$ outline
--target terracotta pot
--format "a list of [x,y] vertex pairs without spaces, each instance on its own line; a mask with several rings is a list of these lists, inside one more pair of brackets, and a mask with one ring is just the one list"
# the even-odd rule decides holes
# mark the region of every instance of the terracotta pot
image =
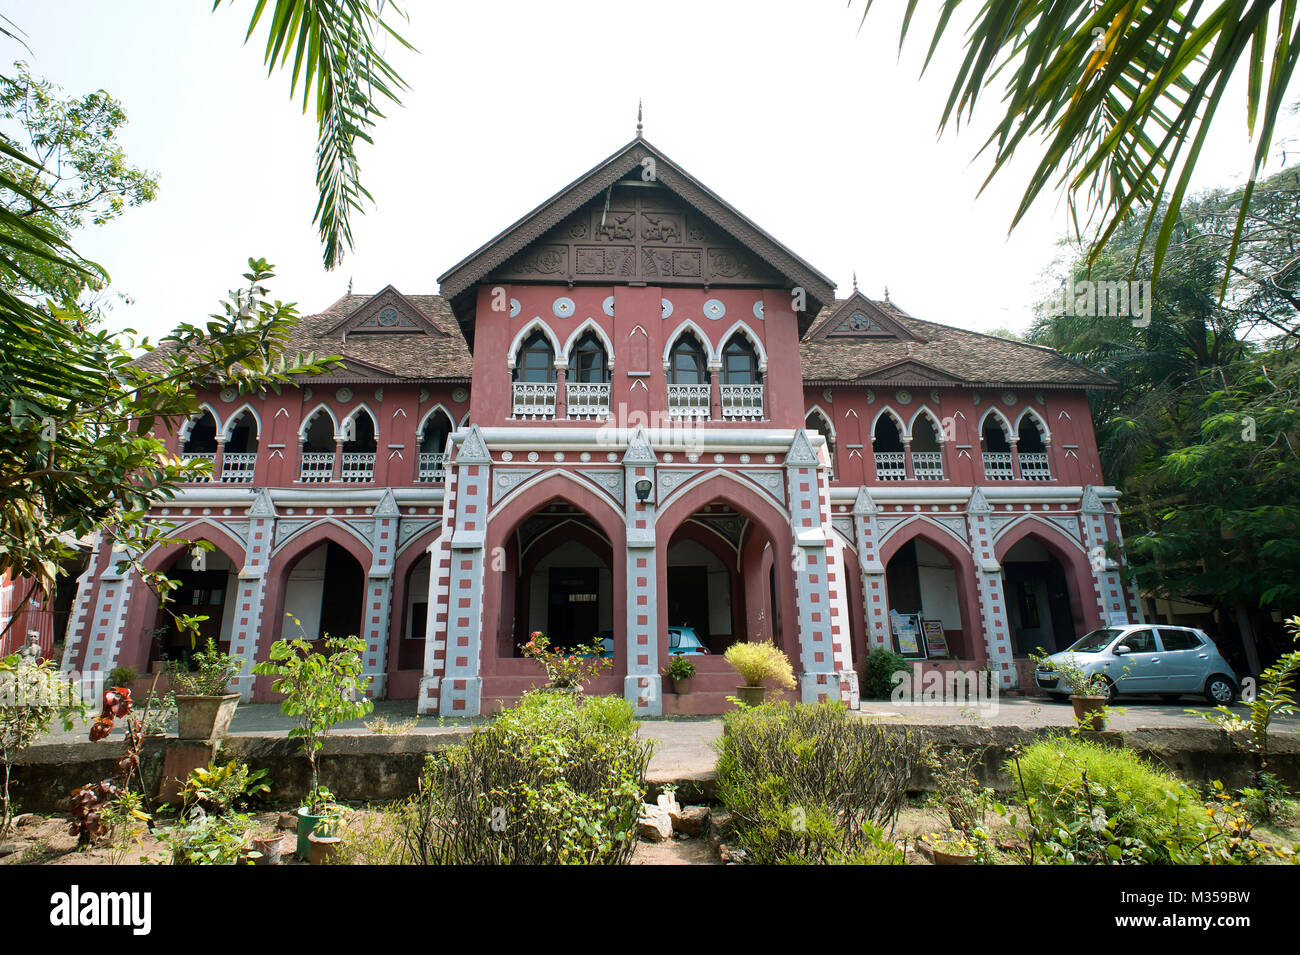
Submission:
[[340,837],[321,835],[313,833],[309,836],[310,851],[309,860],[311,865],[322,865],[329,864],[335,861],[341,841]]
[[686,695],[690,693],[692,677],[672,677],[674,692],[679,695]]
[[762,686],[741,686],[736,688],[738,696],[743,703],[749,706],[756,706],[760,705],[764,702],[765,690],[766,688]]
[[1098,732],[1105,729],[1105,717],[1104,708],[1109,702],[1107,697],[1090,696],[1086,697],[1072,695],[1070,699],[1073,707],[1076,720],[1081,729]]
[[956,853],[946,852],[935,847],[931,847],[931,855],[933,864],[938,865],[973,865],[975,862],[975,856],[971,854]]
[[253,848],[262,855],[253,862],[257,865],[278,865],[282,863],[282,857],[287,833],[279,831],[276,835],[265,837],[258,837],[253,839]]
[[176,696],[178,719],[178,735],[180,739],[208,741],[226,736],[232,719],[240,699],[240,693],[217,696]]
[[338,824],[338,815],[324,814],[318,816],[309,814],[308,810],[305,806],[298,809],[296,853],[300,860],[306,861],[310,858],[311,850],[311,838],[318,833],[322,836],[332,833]]

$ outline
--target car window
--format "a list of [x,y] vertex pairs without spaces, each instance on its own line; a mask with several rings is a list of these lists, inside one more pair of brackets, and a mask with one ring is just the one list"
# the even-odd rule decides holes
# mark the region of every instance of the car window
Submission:
[[1125,635],[1122,641],[1134,653],[1145,653],[1154,652],[1158,650],[1154,632],[1149,627],[1132,631]]
[[1080,652],[1098,652],[1105,649],[1120,634],[1120,630],[1113,628],[1106,628],[1090,632],[1068,648],[1069,651]]
[[1161,642],[1165,650],[1173,651],[1194,649],[1200,647],[1201,641],[1192,631],[1168,628],[1159,628],[1159,634]]

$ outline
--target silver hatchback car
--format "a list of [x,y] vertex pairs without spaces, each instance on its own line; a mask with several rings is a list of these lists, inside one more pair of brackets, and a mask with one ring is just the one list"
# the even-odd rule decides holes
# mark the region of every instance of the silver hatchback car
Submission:
[[[1048,656],[1047,663],[1069,656],[1088,675],[1103,673],[1110,688],[1110,696],[1155,694],[1172,701],[1185,694],[1202,695],[1211,705],[1229,705],[1236,699],[1238,682],[1234,672],[1205,632],[1195,628],[1161,625],[1132,624],[1095,630],[1087,634],[1066,650]],[[1064,699],[1067,694],[1056,672],[1040,665],[1035,672],[1035,684],[1055,698]]]

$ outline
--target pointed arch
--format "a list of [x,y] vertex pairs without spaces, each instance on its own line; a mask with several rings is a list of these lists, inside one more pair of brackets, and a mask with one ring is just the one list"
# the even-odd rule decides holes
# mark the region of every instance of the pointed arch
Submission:
[[456,419],[449,409],[447,409],[443,403],[439,402],[433,405],[421,418],[416,429],[416,434],[417,438],[423,434],[426,427],[440,411],[444,414],[453,431],[457,428]]
[[996,407],[989,407],[979,419],[977,432],[982,438],[987,420],[991,416],[996,418],[1008,442],[1015,440],[1016,432],[1012,427],[1010,421],[1004,413]]
[[562,350],[558,339],[548,324],[539,315],[526,323],[516,334],[511,342],[506,356],[508,368],[512,370],[516,367],[517,357],[522,345],[534,331],[541,331],[551,345],[555,363],[561,362]]
[[1045,417],[1032,407],[1026,407],[1018,417],[1015,423],[1016,433],[1018,435],[1026,417],[1030,418],[1036,426],[1044,444],[1047,445],[1051,443],[1051,434]]
[[178,446],[183,447],[197,422],[202,419],[205,412],[212,417],[217,435],[222,433],[221,417],[209,402],[203,402],[196,412],[186,417],[178,430]]
[[743,320],[739,320],[728,329],[720,339],[720,344],[716,353],[719,357],[734,335],[743,334],[753,348],[759,360],[759,371],[766,374],[768,358],[760,338]]
[[805,410],[805,422],[815,414],[827,425],[828,430],[824,435],[827,441],[833,443],[836,438],[836,432],[832,416],[825,412],[818,403]]
[[705,355],[706,361],[711,365],[716,365],[719,359],[718,354],[711,340],[701,327],[692,320],[688,319],[680,323],[667,338],[663,352],[663,365],[666,370],[670,364],[670,356],[674,346],[683,334],[690,333],[697,339]]
[[359,529],[334,517],[327,517],[312,522],[276,544],[268,556],[273,570],[283,571],[286,562],[296,563],[298,559],[315,546],[330,539],[348,551],[361,565],[364,570],[368,570],[373,562],[372,544]]
[[934,411],[923,403],[913,415],[907,427],[907,436],[909,440],[913,434],[916,421],[923,416],[929,418],[934,430],[937,442],[943,443],[945,438],[941,420]]
[[570,360],[573,349],[581,338],[589,331],[595,334],[605,348],[609,370],[613,372],[615,365],[615,351],[611,340],[605,331],[595,319],[589,317],[580,324],[570,335],[564,344],[563,352],[557,352],[557,361],[562,361],[566,367],[571,364]]
[[910,439],[910,428],[900,415],[891,407],[887,405],[873,418],[869,432],[870,439],[874,443],[878,424],[883,416],[888,416],[893,418],[898,430],[900,438],[905,441]]
[[259,438],[264,434],[262,424],[259,413],[250,402],[245,402],[228,416],[224,425],[218,429],[218,433],[224,441],[229,441],[235,425],[245,412],[249,413],[255,422],[257,434]]
[[324,411],[331,421],[335,435],[339,434],[341,429],[341,423],[328,404],[322,401],[316,405],[310,413],[302,418],[298,432],[298,439],[301,443],[307,440],[307,433],[312,422],[318,413]]
[[347,422],[355,420],[360,413],[364,411],[370,418],[377,439],[379,432],[379,418],[370,408],[366,402],[362,401],[348,411],[346,415],[339,421],[336,437],[341,436],[346,428]]

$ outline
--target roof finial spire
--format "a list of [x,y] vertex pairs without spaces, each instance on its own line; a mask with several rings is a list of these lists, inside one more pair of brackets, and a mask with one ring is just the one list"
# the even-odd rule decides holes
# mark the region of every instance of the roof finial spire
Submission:
[[853,291],[856,293],[858,290],[858,282],[855,269],[852,276]]
[[638,110],[636,130],[636,138],[641,140],[643,132],[643,119],[642,100],[638,99]]
[[350,276],[347,293],[350,297],[353,293],[353,278]]
[[884,300],[889,303],[890,300],[889,291],[887,285],[884,288]]

